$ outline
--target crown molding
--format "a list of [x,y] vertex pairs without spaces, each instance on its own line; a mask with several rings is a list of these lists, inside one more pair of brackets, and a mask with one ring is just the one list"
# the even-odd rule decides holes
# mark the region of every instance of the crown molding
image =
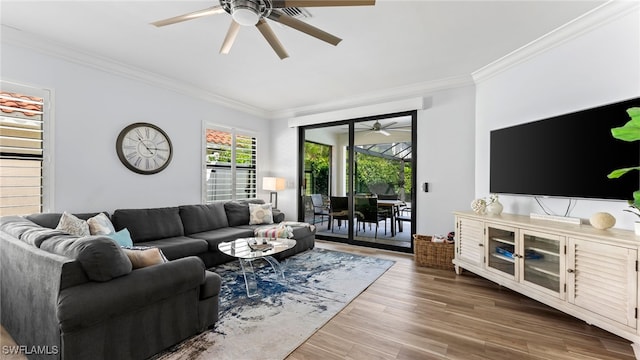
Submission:
[[289,119],[303,117],[325,113],[334,112],[353,108],[372,105],[394,101],[425,96],[436,91],[454,88],[474,85],[472,77],[468,75],[464,76],[451,77],[438,80],[415,83],[410,85],[387,89],[379,91],[367,93],[345,99],[308,106],[275,111],[270,114],[270,119]]
[[141,82],[188,96],[233,109],[259,117],[265,118],[270,114],[264,110],[245,103],[230,99],[188,84],[180,80],[162,75],[89,52],[81,51],[75,48],[34,35],[6,25],[1,26],[1,42],[35,51],[71,62]]
[[488,79],[505,71],[561,44],[599,27],[631,12],[640,8],[640,2],[636,1],[620,0],[611,0],[577,18],[504,56],[472,73],[472,76],[476,84]]

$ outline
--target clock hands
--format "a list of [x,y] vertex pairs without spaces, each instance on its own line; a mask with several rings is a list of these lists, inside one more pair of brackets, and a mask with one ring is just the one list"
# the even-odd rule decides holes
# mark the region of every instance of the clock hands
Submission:
[[[154,153],[146,144],[143,140],[140,135],[138,135],[138,139],[143,146],[149,151],[150,155],[154,155]],[[157,150],[157,148],[154,148],[154,150]]]

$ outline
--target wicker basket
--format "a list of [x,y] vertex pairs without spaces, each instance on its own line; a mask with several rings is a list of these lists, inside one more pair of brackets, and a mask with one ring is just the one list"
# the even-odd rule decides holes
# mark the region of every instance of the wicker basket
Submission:
[[415,254],[415,260],[417,265],[441,269],[451,270],[455,269],[452,261],[454,257],[454,249],[455,245],[452,243],[436,243],[431,241],[433,237],[425,235],[413,234]]

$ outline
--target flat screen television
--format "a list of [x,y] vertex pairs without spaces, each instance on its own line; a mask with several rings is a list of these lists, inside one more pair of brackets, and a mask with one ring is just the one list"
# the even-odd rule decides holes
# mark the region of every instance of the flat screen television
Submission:
[[640,165],[640,141],[627,142],[613,138],[609,129],[622,126],[630,120],[626,110],[631,107],[640,107],[640,97],[616,103],[495,130],[490,132],[490,193],[573,198],[620,200],[631,200],[633,192],[640,189],[640,171],[632,171],[617,179],[609,179],[607,176],[612,170]]

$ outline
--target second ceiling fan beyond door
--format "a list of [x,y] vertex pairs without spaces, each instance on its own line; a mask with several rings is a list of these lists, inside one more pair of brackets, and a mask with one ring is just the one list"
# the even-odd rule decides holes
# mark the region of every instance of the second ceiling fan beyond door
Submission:
[[322,7],[345,6],[366,6],[375,5],[375,0],[220,0],[220,4],[212,7],[154,22],[150,24],[160,27],[212,15],[227,13],[231,15],[232,21],[220,50],[220,54],[228,54],[233,44],[241,26],[256,26],[266,40],[281,59],[288,58],[288,54],[265,19],[269,19],[297,30],[335,46],[342,40],[335,36],[286,14],[278,9],[298,7]]

